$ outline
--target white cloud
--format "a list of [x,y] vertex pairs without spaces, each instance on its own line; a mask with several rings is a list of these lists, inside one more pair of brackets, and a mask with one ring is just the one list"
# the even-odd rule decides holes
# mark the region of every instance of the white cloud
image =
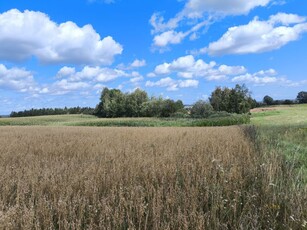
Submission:
[[141,67],[146,66],[146,61],[144,59],[142,60],[137,59],[133,61],[131,65],[132,68],[137,68]]
[[126,64],[122,63],[118,65],[117,66],[118,69],[123,70],[130,70],[140,68],[146,66],[147,62],[146,64],[146,60],[142,59],[143,60],[137,59],[135,59],[132,63]]
[[193,79],[185,80],[175,80],[169,77],[165,77],[167,78],[163,78],[158,81],[154,82],[150,81],[147,81],[145,85],[147,87],[156,87],[154,86],[161,87],[165,87],[167,91],[175,91],[179,89],[180,88],[187,88],[192,87],[197,88],[199,83],[197,80],[191,80]]
[[180,57],[172,62],[170,66],[172,68],[170,69],[179,70],[184,70],[192,68],[195,64],[195,60],[193,56],[192,55],[188,55],[186,56]]
[[219,65],[218,71],[223,74],[228,75],[234,75],[241,74],[246,72],[246,68],[242,66],[233,66],[221,65],[220,67]]
[[155,36],[153,40],[154,40],[154,46],[160,47],[164,47],[170,44],[179,44],[184,39],[186,35],[185,34],[181,32],[177,32],[172,30],[164,32],[163,33]]
[[154,73],[150,73],[151,76],[162,75],[167,75],[172,73],[176,73],[178,77],[188,78],[203,77],[208,80],[222,80],[227,78],[227,76],[243,74],[247,72],[244,66],[232,66],[222,65],[218,66],[215,62],[206,63],[201,59],[196,60],[191,54],[186,56],[180,57],[176,59],[170,63],[164,63],[155,67]]
[[270,69],[268,70],[262,70],[253,74],[247,73],[244,75],[237,76],[232,79],[232,82],[240,82],[251,83],[257,85],[275,84],[279,83],[277,84],[283,83],[281,84],[290,83],[292,82],[286,79],[287,78],[276,77],[277,73],[274,69]]
[[104,84],[110,82],[122,77],[122,78],[129,79],[128,81],[122,81],[122,86],[129,83],[136,85],[144,79],[140,73],[136,71],[129,72],[129,73],[122,70],[104,67],[94,66],[96,67],[87,66],[83,67],[80,71],[76,71],[75,68],[65,66],[60,69],[56,75],[56,79],[61,79],[48,86],[49,92],[51,94],[64,94],[69,93],[73,91],[91,90],[91,89],[95,90],[100,89],[106,85]]
[[156,66],[154,73],[156,75],[162,75],[169,74],[171,71],[169,67],[170,67],[170,64],[168,63],[163,63],[163,64]]
[[208,26],[211,24],[210,20],[206,20],[199,23],[193,26],[192,28],[185,32],[177,32],[173,30],[170,30],[162,33],[155,36],[153,40],[153,46],[159,48],[161,52],[162,51],[165,50],[168,45],[173,44],[180,44],[186,37],[190,36],[190,40],[195,40],[199,37],[197,31],[206,26]]
[[59,92],[64,93],[73,91],[83,89],[90,87],[89,83],[85,82],[72,82],[66,79],[61,79],[63,80],[58,81],[53,84],[53,88],[55,89],[57,93]]
[[[130,75],[121,70],[108,68],[104,67],[102,68],[97,66],[95,67],[85,66],[81,71],[77,72],[73,68],[69,67],[64,67],[58,71],[57,76],[64,76],[71,82],[83,81],[86,80],[96,82],[108,82],[113,80],[119,77],[126,77]],[[63,75],[63,71],[64,73],[70,72],[70,74]]]
[[19,92],[35,92],[40,90],[35,81],[32,72],[28,71],[24,69],[17,68],[15,67],[10,69],[6,68],[7,67],[2,64],[0,64],[0,88],[10,89],[11,90],[15,90]]
[[199,82],[197,80],[189,79],[187,80],[180,80],[179,83],[179,88],[183,88],[196,87],[194,88],[198,87]]
[[261,21],[257,18],[245,25],[228,28],[228,30],[218,41],[210,43],[208,47],[200,51],[207,52],[211,55],[240,54],[255,53],[259,53],[278,49],[292,41],[298,40],[301,34],[307,31],[307,26],[306,19],[297,15],[280,13],[270,17],[269,21]]
[[[154,13],[149,20],[153,28],[151,32],[152,34],[156,34],[153,40],[153,45],[159,48],[166,47],[171,44],[179,44],[188,36],[190,36],[190,40],[194,40],[200,37],[196,32],[204,27],[208,27],[212,23],[220,18],[230,15],[241,15],[249,13],[253,8],[266,6],[273,0],[255,0],[251,1],[241,0],[188,0],[183,9],[172,18],[166,21],[161,13]],[[191,28],[185,32],[177,32],[176,29],[181,26],[188,26]]]
[[137,83],[143,80],[144,78],[141,76],[137,77],[135,77],[130,79],[130,82],[133,83]]
[[156,74],[152,72],[151,72],[147,74],[147,77],[154,78],[152,77],[156,77]]
[[92,64],[107,65],[112,64],[115,55],[121,54],[123,50],[122,46],[109,36],[101,39],[100,35],[95,31],[91,25],[86,25],[82,27],[77,26],[74,22],[69,21],[61,24],[57,24],[51,20],[46,14],[34,11],[27,11],[21,12],[15,8],[4,13],[0,14],[0,59],[14,61],[20,61],[28,59],[32,56],[36,56],[38,60],[44,63],[62,63],[85,64]]
[[198,17],[196,18],[202,17],[204,13],[208,13],[226,15],[240,15],[249,13],[251,10],[257,7],[264,6],[269,5],[267,4],[271,1],[269,0],[255,0],[251,1],[241,0],[231,0],[233,1],[225,0],[189,0],[186,5],[184,11],[187,16],[191,18],[193,18]]
[[151,17],[149,22],[153,28],[154,29],[150,32],[153,34],[170,30],[174,29],[178,27],[178,23],[183,19],[183,14],[180,14],[166,22],[165,21],[164,17],[159,13],[154,13]]
[[75,74],[75,68],[73,67],[69,67],[65,66],[63,67],[59,70],[57,74],[57,78],[59,78],[72,75]]

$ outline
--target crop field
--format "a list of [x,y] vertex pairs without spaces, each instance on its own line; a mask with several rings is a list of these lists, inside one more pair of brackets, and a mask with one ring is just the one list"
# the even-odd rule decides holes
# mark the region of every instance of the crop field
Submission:
[[297,171],[297,164],[291,163],[281,154],[275,141],[261,136],[252,126],[185,128],[83,127],[27,127],[9,126],[0,128],[0,229],[270,229],[301,229],[307,226],[307,194],[304,174]]

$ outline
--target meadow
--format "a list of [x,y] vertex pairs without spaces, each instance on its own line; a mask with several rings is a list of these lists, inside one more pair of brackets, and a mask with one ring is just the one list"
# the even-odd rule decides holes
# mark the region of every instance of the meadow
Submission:
[[261,108],[259,108],[252,110],[252,124],[264,126],[264,125],[275,126],[307,126],[307,104],[301,104],[299,105],[295,105],[287,106],[283,105],[279,106],[273,106]]
[[96,116],[79,114],[81,115],[56,115],[44,116],[28,117],[0,118],[0,126],[77,126],[112,127],[181,127],[190,127],[213,126],[224,126],[246,124],[250,123],[250,116],[246,115],[229,114],[219,117],[213,117],[205,119],[185,118],[116,118],[97,118]]
[[[251,125],[220,127],[72,127],[73,122],[87,122],[95,117],[76,115],[73,121],[71,116],[38,117],[31,118],[34,122],[33,127],[28,123],[21,126],[0,126],[0,229],[303,229],[307,227],[307,129],[303,118],[307,107],[301,106],[297,111],[299,117],[302,117],[302,122],[290,121],[287,125],[288,112],[278,112],[283,125],[271,124],[270,118],[278,109],[252,112]],[[142,118],[145,123],[148,118]]]

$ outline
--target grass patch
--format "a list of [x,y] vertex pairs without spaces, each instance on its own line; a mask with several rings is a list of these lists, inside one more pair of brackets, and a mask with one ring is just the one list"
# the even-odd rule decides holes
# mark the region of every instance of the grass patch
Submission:
[[256,110],[252,111],[251,123],[253,124],[260,125],[276,126],[285,125],[306,125],[307,127],[307,104],[299,104],[301,105],[283,106],[274,106],[270,107],[258,108]]
[[266,152],[270,153],[273,152],[278,152],[279,155],[283,157],[286,164],[292,165],[293,171],[294,169],[297,175],[302,175],[302,183],[306,185],[307,179],[307,108],[307,104],[299,104],[301,105],[283,106],[277,106],[258,108],[252,113],[251,123],[257,126],[258,134],[259,132],[258,142],[264,146]]
[[292,169],[296,172],[296,174],[301,176],[303,184],[307,184],[307,132],[305,127],[295,126],[263,126],[261,127],[257,127],[259,134],[258,138],[258,142],[265,147],[265,152],[276,152],[283,157],[286,163],[287,164],[291,165]]

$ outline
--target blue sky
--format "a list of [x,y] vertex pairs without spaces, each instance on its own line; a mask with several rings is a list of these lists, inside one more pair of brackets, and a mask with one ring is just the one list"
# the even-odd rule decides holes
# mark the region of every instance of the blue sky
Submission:
[[252,92],[253,97],[260,101],[266,94],[276,99],[294,99],[299,91],[307,90],[307,1],[297,0],[175,0],[151,1],[127,0],[68,0],[62,1],[16,0],[0,1],[0,114],[8,114],[12,111],[16,111],[33,108],[49,107],[94,106],[98,103],[102,87],[117,88],[129,93],[137,88],[145,89],[151,96],[162,96],[166,98],[180,99],[186,104],[190,104],[200,99],[206,99],[217,86],[232,86],[245,83]]

